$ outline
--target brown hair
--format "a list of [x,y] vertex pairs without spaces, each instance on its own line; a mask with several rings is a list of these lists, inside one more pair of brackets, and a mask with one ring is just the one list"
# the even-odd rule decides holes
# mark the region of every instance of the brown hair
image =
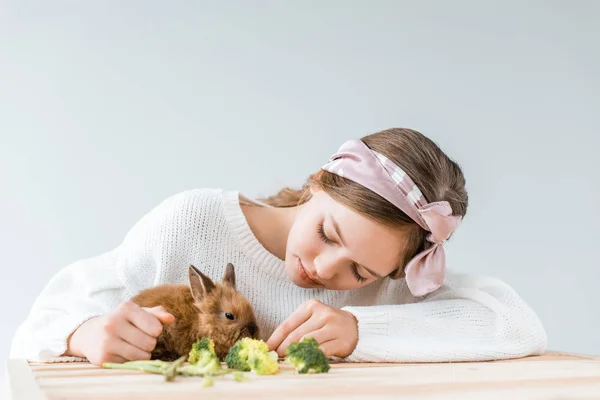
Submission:
[[[465,216],[468,204],[468,196],[465,186],[465,179],[459,165],[451,159],[431,140],[415,130],[400,128],[394,128],[367,135],[361,139],[369,148],[384,155],[405,171],[419,188],[429,203],[444,200],[449,202],[455,215]],[[404,253],[399,265],[389,276],[394,279],[404,278],[404,267],[417,254],[432,244],[426,241],[428,233],[402,211],[374,192],[350,180],[324,170],[321,170],[309,177],[301,189],[284,188],[274,195],[260,200],[274,207],[293,207],[304,203],[310,199],[310,188],[313,184],[319,187],[335,200],[383,225],[395,227],[401,227],[407,231],[408,239]]]

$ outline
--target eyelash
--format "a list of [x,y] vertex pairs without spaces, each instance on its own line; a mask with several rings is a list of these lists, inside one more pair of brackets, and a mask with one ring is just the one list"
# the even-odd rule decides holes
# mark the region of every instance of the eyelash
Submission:
[[352,270],[353,274],[359,283],[362,283],[368,279],[363,277],[358,273],[358,268],[354,262],[352,265]]
[[[318,228],[318,233],[320,237],[325,243],[329,244],[334,243],[334,241],[328,238],[325,233],[324,230],[324,225],[321,221]],[[362,283],[368,279],[363,277],[358,273],[358,268],[356,264],[352,262],[352,266],[351,269],[354,276],[359,283]]]
[[319,235],[324,242],[329,244],[332,243],[333,243],[333,241],[327,237],[324,231],[324,224],[321,222],[319,225],[318,231]]

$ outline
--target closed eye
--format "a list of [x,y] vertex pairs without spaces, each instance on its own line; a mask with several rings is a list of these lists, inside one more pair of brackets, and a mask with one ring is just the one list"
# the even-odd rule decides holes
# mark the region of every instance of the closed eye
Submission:
[[319,225],[318,229],[318,233],[320,237],[325,243],[329,244],[334,243],[334,241],[328,238],[324,230],[324,225],[322,221]]
[[[336,242],[332,240],[326,235],[326,234],[324,230],[324,224],[325,223],[321,222],[318,227],[318,233],[320,237],[323,241],[324,242],[328,244],[332,244]],[[354,276],[359,283],[362,283],[369,279],[360,275],[357,264],[353,262],[351,265],[351,269]]]
[[360,274],[358,271],[358,267],[356,263],[352,263],[352,266],[351,266],[354,277],[356,278],[359,283],[362,283],[366,281],[367,279],[360,275]]

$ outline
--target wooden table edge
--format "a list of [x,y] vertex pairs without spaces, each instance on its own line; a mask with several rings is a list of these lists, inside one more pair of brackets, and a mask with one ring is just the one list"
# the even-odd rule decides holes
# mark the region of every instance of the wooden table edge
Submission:
[[[8,388],[9,399],[16,400],[48,400],[47,396],[37,383],[34,371],[32,370],[31,365],[39,365],[47,363],[31,362],[25,359],[8,359],[6,363],[6,377]],[[548,351],[538,356],[529,356],[518,358],[501,360],[485,361],[480,362],[503,362],[526,361],[538,358],[551,357],[565,357],[569,358],[573,357],[585,360],[595,360],[600,361],[600,356],[557,351]],[[381,363],[372,366],[415,365],[423,364],[421,363]],[[350,363],[355,365],[368,366],[369,363]],[[446,364],[442,362],[437,364]]]
[[6,376],[8,388],[9,399],[16,400],[47,400],[47,397],[40,387],[37,383],[34,374],[29,365],[28,361],[25,359],[8,359],[6,363],[6,368],[7,374]]

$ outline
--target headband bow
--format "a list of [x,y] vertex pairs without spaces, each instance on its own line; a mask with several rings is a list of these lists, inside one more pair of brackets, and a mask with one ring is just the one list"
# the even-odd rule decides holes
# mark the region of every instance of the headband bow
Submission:
[[445,277],[445,253],[443,245],[450,235],[461,224],[462,216],[453,216],[450,204],[446,201],[428,203],[419,189],[409,176],[399,167],[385,156],[368,148],[362,140],[351,140],[344,143],[339,149],[322,168],[330,172],[353,181],[375,192],[405,213],[424,229],[430,233],[426,239],[434,245],[414,256],[405,267],[406,281],[411,293],[416,296],[423,296],[438,289],[443,284]]

